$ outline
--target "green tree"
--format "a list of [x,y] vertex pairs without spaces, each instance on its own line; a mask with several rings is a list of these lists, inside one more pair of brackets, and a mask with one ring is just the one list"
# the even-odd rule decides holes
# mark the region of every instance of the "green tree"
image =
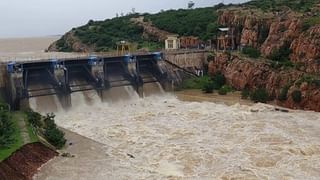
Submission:
[[266,89],[262,88],[259,88],[255,90],[250,94],[250,99],[255,102],[267,103],[266,102],[268,101],[269,97],[268,93],[267,93]]
[[291,95],[294,102],[296,103],[300,103],[302,99],[302,95],[300,90],[296,90],[294,91],[293,91]]
[[260,51],[255,48],[248,46],[246,47],[244,47],[242,52],[252,58],[256,58],[260,57]]
[[5,111],[1,110],[0,113],[0,148],[8,148],[14,141],[14,137],[13,139],[12,135],[14,132],[14,130],[13,123],[9,114],[8,111]]

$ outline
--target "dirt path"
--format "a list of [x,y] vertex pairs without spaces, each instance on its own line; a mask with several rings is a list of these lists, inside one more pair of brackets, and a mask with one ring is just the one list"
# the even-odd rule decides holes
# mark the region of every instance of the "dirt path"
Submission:
[[20,130],[20,135],[22,139],[23,145],[30,143],[31,141],[28,131],[27,127],[26,126],[25,120],[22,118],[21,117],[18,121],[18,125]]

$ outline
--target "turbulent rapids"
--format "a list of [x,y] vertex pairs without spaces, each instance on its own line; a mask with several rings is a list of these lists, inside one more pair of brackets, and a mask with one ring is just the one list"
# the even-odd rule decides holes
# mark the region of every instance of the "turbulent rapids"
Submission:
[[152,87],[146,87],[145,98],[140,98],[131,87],[123,87],[107,92],[110,99],[102,103],[95,91],[81,92],[72,94],[72,108],[68,111],[63,110],[57,101],[58,97],[41,97],[29,100],[31,107],[46,113],[50,109],[43,109],[47,104],[56,111],[58,125],[62,127],[104,144],[105,158],[98,162],[89,162],[84,166],[94,166],[95,171],[88,174],[79,174],[78,176],[85,179],[100,179],[105,176],[114,179],[214,179],[306,179],[317,179],[320,175],[320,119],[319,114],[311,112],[294,111],[289,113],[277,112],[269,105],[258,104],[253,106],[234,105],[230,106],[206,102],[186,102],[178,100],[174,95],[162,93],[157,84],[151,84]]

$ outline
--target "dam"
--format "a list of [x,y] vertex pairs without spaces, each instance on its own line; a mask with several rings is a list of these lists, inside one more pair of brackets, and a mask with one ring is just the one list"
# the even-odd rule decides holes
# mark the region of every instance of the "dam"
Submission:
[[203,68],[206,61],[206,57],[209,52],[202,50],[180,50],[182,51],[158,52],[149,52],[126,54],[120,55],[110,54],[92,55],[63,58],[48,58],[2,62],[0,66],[2,76],[0,80],[0,85],[2,92],[5,96],[6,101],[10,104],[13,109],[20,109],[20,105],[23,104],[31,98],[49,96],[55,96],[64,109],[71,107],[71,93],[88,91],[92,90],[96,91],[101,101],[106,101],[112,97],[108,95],[110,90],[114,88],[129,86],[135,90],[140,97],[144,97],[144,88],[150,84],[156,84],[166,91],[171,91],[181,83],[186,77],[199,76],[199,72],[203,72]]
[[149,53],[137,55],[129,55],[109,57],[91,55],[91,56],[75,59],[53,59],[37,61],[21,62],[9,62],[6,67],[7,73],[7,87],[6,87],[10,105],[15,109],[19,109],[21,100],[37,97],[55,95],[58,97],[64,107],[71,106],[70,102],[71,94],[76,92],[94,90],[98,93],[102,101],[108,98],[105,95],[109,89],[124,86],[132,86],[141,98],[143,95],[143,86],[150,83],[159,83],[165,90],[170,90],[172,81],[168,75],[168,70],[165,65],[160,52]]

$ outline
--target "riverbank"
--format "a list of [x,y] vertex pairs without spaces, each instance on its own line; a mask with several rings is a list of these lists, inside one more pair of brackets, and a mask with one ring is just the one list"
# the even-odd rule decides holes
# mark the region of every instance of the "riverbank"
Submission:
[[179,99],[183,101],[187,101],[202,102],[206,101],[207,102],[211,102],[221,104],[225,104],[229,106],[237,104],[245,105],[249,105],[249,106],[254,104],[252,101],[244,99],[241,98],[241,92],[237,91],[228,93],[227,95],[220,95],[217,93],[203,93],[202,90],[196,89],[192,89],[188,90],[183,90],[174,92],[174,93],[178,98]]
[[9,157],[2,162],[0,164],[0,179],[5,180],[31,180],[33,176],[38,170],[38,168],[51,159],[55,156],[57,156],[57,153],[49,148],[38,142],[34,143],[26,144],[15,152]]
[[[244,105],[233,100],[234,105],[228,106],[221,102],[221,104],[209,102],[205,99],[206,94],[195,95],[199,92],[185,92],[184,101],[177,100],[174,96],[167,95],[155,96],[110,104],[106,103],[102,105],[101,103],[80,106],[71,111],[57,114],[57,124],[67,129],[66,136],[70,144],[66,147],[65,151],[70,153],[71,157],[58,157],[43,166],[34,179],[61,179],[103,179],[107,177],[113,179],[222,179],[242,178],[247,179],[279,179],[283,178],[300,179],[307,176],[311,178],[319,177],[318,169],[320,150],[318,142],[320,141],[319,126],[320,117],[318,113],[303,111],[292,111],[285,113],[277,111],[270,105],[262,104]],[[211,94],[218,100],[229,98],[234,99],[234,96],[218,96]],[[68,133],[72,130],[76,133]]]

